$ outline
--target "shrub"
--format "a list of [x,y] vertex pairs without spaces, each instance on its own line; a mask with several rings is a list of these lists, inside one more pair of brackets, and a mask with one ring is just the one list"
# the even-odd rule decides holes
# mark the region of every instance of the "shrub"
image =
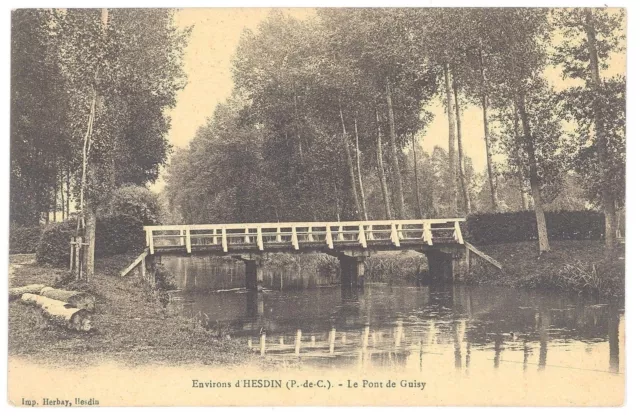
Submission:
[[132,252],[141,252],[145,246],[145,235],[143,229],[143,223],[139,220],[133,217],[126,215],[112,215],[98,218],[96,228],[96,256],[108,256]]
[[127,215],[136,218],[146,225],[154,225],[159,223],[161,208],[157,194],[142,186],[128,184],[120,187],[115,191],[111,200],[110,207],[112,215]]
[[36,252],[36,258],[39,263],[44,263],[56,266],[68,266],[70,253],[70,238],[76,234],[77,221],[73,219],[69,219],[65,221],[57,223],[51,223],[45,227],[39,241]]
[[[513,212],[511,213],[477,214],[468,216],[465,224],[464,222],[465,237],[469,242],[480,245],[538,240],[535,212]],[[545,213],[549,240],[587,240],[602,239],[604,232],[604,214],[593,211],[559,211]]]
[[42,233],[42,228],[39,226],[27,227],[12,225],[10,228],[10,235],[9,254],[28,254],[35,253]]
[[177,289],[177,282],[173,273],[162,264],[157,264],[156,269],[156,289],[168,291]]
[[[142,222],[130,216],[124,215],[99,217],[96,226],[96,246],[95,253],[96,257],[101,257],[140,251],[145,247],[145,237]],[[70,254],[70,240],[76,233],[76,220],[71,219],[64,222],[49,224],[42,233],[36,252],[36,258],[39,263],[44,263],[56,266],[68,266]]]

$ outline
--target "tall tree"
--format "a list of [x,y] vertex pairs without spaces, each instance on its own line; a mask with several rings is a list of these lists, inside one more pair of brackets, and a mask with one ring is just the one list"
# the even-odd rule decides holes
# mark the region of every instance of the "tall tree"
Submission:
[[506,9],[498,11],[494,16],[495,25],[500,25],[503,35],[499,42],[500,48],[495,48],[497,56],[490,77],[493,84],[501,96],[500,100],[506,116],[505,122],[512,120],[509,110],[511,106],[516,106],[522,126],[522,137],[509,136],[504,139],[516,139],[511,150],[519,150],[520,143],[527,156],[526,164],[521,169],[527,171],[536,217],[540,253],[550,252],[542,191],[542,176],[550,181],[557,173],[557,168],[552,165],[545,172],[541,168],[541,163],[555,163],[557,159],[540,159],[550,156],[559,144],[559,124],[555,115],[549,105],[550,90],[547,84],[541,76],[548,61],[546,46],[549,41],[549,30],[548,11],[540,9]]
[[455,106],[453,96],[453,91],[450,70],[450,66],[447,62],[444,67],[444,73],[446,100],[446,111],[448,123],[448,135],[449,157],[449,171],[452,182],[449,190],[450,198],[450,206],[453,213],[457,213],[457,186],[458,158],[456,155],[456,127]]
[[452,73],[453,81],[453,89],[455,112],[456,117],[457,137],[458,159],[458,172],[463,199],[464,206],[464,210],[467,215],[471,213],[471,204],[468,187],[466,179],[462,138],[461,109],[459,101],[457,78]]
[[[610,11],[603,9],[584,8],[560,11],[556,16],[555,23],[559,25],[564,36],[564,40],[557,48],[554,61],[562,66],[564,76],[581,80],[585,83],[584,87],[569,88],[565,95],[574,98],[579,97],[583,100],[582,105],[570,106],[575,118],[584,131],[585,125],[592,125],[595,148],[591,148],[597,158],[597,169],[598,179],[593,183],[599,186],[599,200],[605,215],[605,242],[607,249],[612,250],[615,244],[616,226],[616,186],[621,181],[615,174],[619,169],[621,160],[615,155],[624,149],[624,134],[620,135],[620,124],[615,124],[621,108],[605,106],[616,96],[615,89],[607,89],[613,86],[602,80],[600,71],[607,68],[612,54],[620,49],[624,40],[623,25],[625,18],[624,11]],[[611,125],[607,125],[607,121],[615,122]]]

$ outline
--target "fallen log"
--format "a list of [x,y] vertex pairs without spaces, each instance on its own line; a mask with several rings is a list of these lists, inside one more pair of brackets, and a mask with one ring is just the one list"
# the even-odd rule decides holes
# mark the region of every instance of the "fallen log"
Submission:
[[12,288],[9,289],[9,301],[21,298],[22,295],[26,293],[39,294],[46,286],[42,284],[34,284],[25,286]]
[[38,293],[42,296],[68,303],[72,306],[79,309],[85,309],[91,312],[93,312],[95,308],[95,297],[85,292],[71,291],[49,287],[45,287]]
[[65,328],[78,331],[90,331],[92,327],[91,322],[91,315],[86,309],[72,308],[70,304],[57,300],[34,294],[26,293],[22,295],[21,301],[26,304],[39,306],[42,310],[45,317],[52,322]]

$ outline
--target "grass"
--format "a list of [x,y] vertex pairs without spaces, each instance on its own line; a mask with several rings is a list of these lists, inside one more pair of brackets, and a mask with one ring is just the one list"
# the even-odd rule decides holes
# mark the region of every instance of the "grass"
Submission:
[[[83,287],[96,295],[96,310],[93,317],[94,330],[87,333],[69,331],[47,323],[37,308],[26,306],[17,301],[9,303],[9,355],[25,357],[35,362],[62,365],[90,364],[107,359],[131,365],[154,363],[178,364],[195,363],[218,365],[231,365],[251,363],[268,366],[269,362],[254,356],[244,342],[204,328],[194,319],[189,319],[171,312],[162,303],[158,294],[134,278],[121,278],[114,275],[131,260],[126,256],[96,261],[96,273],[90,284]],[[38,283],[53,285],[61,281],[67,270],[39,266],[32,262],[16,265],[14,260],[11,264],[10,287]]]
[[618,247],[612,255],[608,255],[603,242],[584,240],[582,241],[551,241],[551,252],[543,255],[538,254],[537,242],[522,242],[481,246],[480,249],[500,262],[503,266],[503,270],[499,271],[484,264],[473,265],[466,281],[472,283],[528,288],[540,288],[569,291],[606,297],[624,297],[625,271],[624,246]]

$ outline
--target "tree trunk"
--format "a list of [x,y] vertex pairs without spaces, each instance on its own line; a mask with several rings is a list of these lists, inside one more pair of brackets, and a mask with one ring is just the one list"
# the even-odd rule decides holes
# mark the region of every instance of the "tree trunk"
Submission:
[[601,99],[602,89],[599,71],[598,55],[596,41],[596,32],[592,20],[593,18],[591,9],[587,8],[585,12],[585,27],[587,34],[587,43],[589,54],[589,64],[591,75],[591,88],[594,94],[594,102],[593,106],[596,143],[599,166],[599,171],[601,186],[601,195],[605,219],[605,242],[607,250],[612,250],[615,245],[615,198],[612,192],[612,182],[609,177],[610,171],[608,155],[608,147],[604,127],[604,119],[602,113],[602,106]]
[[340,204],[339,195],[338,191],[337,184],[336,180],[334,178],[334,190],[336,209],[336,213],[337,221],[339,222],[341,221],[340,214]]
[[92,204],[88,204],[85,209],[85,231],[84,240],[87,244],[84,249],[83,256],[84,257],[83,266],[85,271],[86,281],[90,280],[94,273],[95,247],[96,211]]
[[519,136],[519,121],[517,105],[514,101],[513,112],[514,134],[514,143],[517,149],[517,175],[519,186],[522,210],[525,211],[529,210],[528,201],[526,194],[524,180],[524,175],[522,170],[523,164],[520,158],[520,144],[521,144]]
[[521,205],[523,211],[527,211],[529,210],[528,199],[526,195],[525,187],[524,182],[523,175],[521,170],[519,167],[518,172],[518,178],[520,191]]
[[91,324],[91,315],[86,309],[70,308],[64,302],[33,294],[26,293],[22,295],[21,301],[26,304],[35,305],[40,307],[45,317],[53,323],[68,329],[79,331],[90,331],[92,327]]
[[71,169],[67,168],[66,173],[66,218],[68,219],[70,215],[70,197],[71,193],[70,176],[70,170]]
[[342,109],[340,99],[339,101],[339,113],[343,131],[342,136],[343,144],[345,152],[350,179],[352,194],[358,219],[362,221],[363,214],[358,195],[358,191],[357,186],[353,164],[351,157],[351,152],[349,143]]
[[54,183],[53,206],[53,222],[57,222],[57,195],[58,191],[57,186],[58,186],[57,179],[57,175],[54,174]]
[[65,221],[65,211],[64,190],[64,177],[62,169],[61,169],[59,173],[60,191],[61,214],[61,220]]
[[24,286],[11,288],[9,290],[9,301],[15,300],[21,298],[23,294],[27,293],[32,294],[39,294],[46,286],[43,284],[33,284]]
[[395,180],[394,182],[397,194],[396,195],[397,199],[395,200],[397,204],[400,219],[405,219],[404,196],[402,177],[400,172],[396,139],[395,119],[394,115],[393,104],[389,80],[387,77],[386,82],[386,95],[389,119],[390,139],[392,162],[392,167]]
[[412,142],[413,153],[414,169],[414,183],[416,204],[417,216],[421,220],[423,217],[420,200],[419,185],[418,175],[417,158],[416,152],[415,135],[414,133],[411,134]]
[[377,138],[377,157],[378,175],[380,180],[385,210],[386,219],[391,221],[392,217],[390,205],[386,178],[384,170],[383,152],[382,143],[382,138],[380,126],[380,121],[378,112],[377,107],[375,111],[376,116]]
[[539,243],[539,249],[540,253],[548,252],[551,250],[549,244],[546,225],[546,221],[544,212],[537,169],[537,165],[535,153],[535,147],[529,124],[528,115],[526,111],[524,93],[520,92],[517,99],[517,104],[522,122],[525,146],[528,157],[529,169],[529,175],[531,190],[533,198],[533,204],[536,217]]
[[445,63],[444,69],[445,77],[446,105],[447,109],[448,125],[449,165],[449,174],[452,180],[449,185],[450,204],[452,213],[457,214],[457,190],[456,145],[455,120],[451,80],[449,73],[449,64]]
[[95,297],[87,293],[75,291],[70,291],[49,287],[45,287],[40,290],[39,294],[42,296],[64,302],[76,308],[83,309],[93,312],[95,308]]
[[498,209],[497,188],[494,182],[492,160],[491,141],[488,117],[488,99],[485,88],[486,75],[484,65],[482,43],[480,43],[479,62],[480,63],[481,77],[482,107],[484,135],[486,151],[487,165],[487,174],[490,190],[491,197],[492,211],[496,212]]
[[299,123],[298,111],[297,98],[297,94],[295,84],[294,85],[294,110],[295,124],[294,129],[297,140],[297,142],[300,162],[303,166],[304,164],[303,151],[302,146],[302,142],[298,127]]
[[461,115],[458,97],[458,89],[457,80],[452,71],[453,87],[454,99],[457,131],[458,149],[458,162],[460,184],[464,202],[465,214],[471,214],[471,206],[468,188],[466,180],[466,175],[464,163],[464,158],[461,133]]
[[[85,195],[87,187],[87,179],[90,168],[89,161],[92,142],[93,125],[96,117],[96,106],[98,98],[98,94],[95,82],[98,76],[98,72],[96,71],[92,88],[92,98],[87,130],[85,135],[83,149],[82,174],[81,184],[80,203],[81,216],[78,220],[77,230],[79,235],[82,222],[84,225],[84,238],[83,242],[87,244],[82,253],[83,259],[82,266],[84,270],[84,276],[86,281],[90,280],[94,273],[95,236],[96,220],[96,211],[95,204],[86,199]],[[101,16],[103,36],[106,38],[109,16],[108,9],[104,8],[101,11]]]
[[356,165],[360,195],[364,219],[365,221],[368,220],[368,216],[366,206],[365,194],[362,177],[360,159],[359,140],[357,119],[354,117],[355,142],[356,150],[355,149],[356,155]]

